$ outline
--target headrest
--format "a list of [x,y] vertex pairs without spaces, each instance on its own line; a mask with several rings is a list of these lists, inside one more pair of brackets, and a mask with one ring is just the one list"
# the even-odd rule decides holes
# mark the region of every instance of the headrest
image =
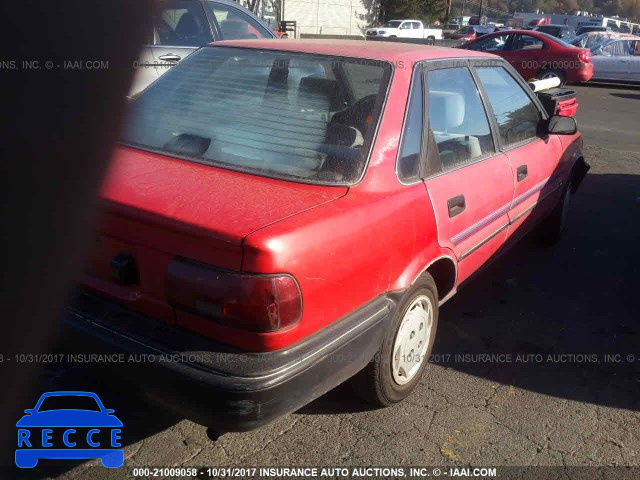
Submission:
[[195,17],[191,12],[185,12],[180,18],[175,28],[175,32],[183,37],[196,36],[200,34],[200,29]]
[[437,91],[431,91],[429,94],[429,104],[431,127],[433,131],[444,132],[451,128],[459,127],[463,122],[465,117],[465,105],[464,98],[461,94],[453,92]]
[[319,77],[303,77],[300,81],[298,88],[297,104],[305,110],[318,111],[326,113],[330,110],[330,94],[324,86],[326,81],[326,79]]
[[341,104],[341,96],[338,90],[338,81],[315,76],[309,76],[301,78],[298,89],[298,96],[324,97],[330,101],[329,108],[332,111],[336,111],[341,109],[345,106]]

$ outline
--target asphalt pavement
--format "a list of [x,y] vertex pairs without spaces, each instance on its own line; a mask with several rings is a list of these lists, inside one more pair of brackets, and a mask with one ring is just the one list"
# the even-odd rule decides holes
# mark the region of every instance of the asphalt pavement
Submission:
[[[592,168],[571,204],[567,236],[554,248],[541,248],[527,238],[478,276],[442,308],[433,359],[419,387],[404,403],[388,409],[369,409],[344,384],[299,411],[255,432],[226,434],[213,442],[204,426],[176,418],[116,384],[107,383],[75,367],[52,366],[41,372],[37,393],[66,386],[95,391],[123,422],[126,466],[185,466],[412,465],[466,466],[543,465],[555,466],[626,465],[640,466],[640,309],[637,295],[640,284],[640,134],[640,88],[578,85],[579,107],[577,118],[585,139],[586,157]],[[123,471],[106,470],[95,461],[60,466],[60,461],[49,461],[31,471],[11,471],[15,478],[103,479],[124,477]]]

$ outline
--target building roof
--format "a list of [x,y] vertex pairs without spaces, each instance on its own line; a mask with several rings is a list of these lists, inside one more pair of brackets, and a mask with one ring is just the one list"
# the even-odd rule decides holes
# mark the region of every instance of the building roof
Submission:
[[485,53],[446,47],[429,46],[409,43],[385,41],[379,41],[320,39],[253,39],[249,40],[233,40],[219,41],[212,44],[214,46],[228,46],[287,51],[353,57],[395,62],[399,60],[416,61],[427,59],[436,59],[480,57],[493,57]]

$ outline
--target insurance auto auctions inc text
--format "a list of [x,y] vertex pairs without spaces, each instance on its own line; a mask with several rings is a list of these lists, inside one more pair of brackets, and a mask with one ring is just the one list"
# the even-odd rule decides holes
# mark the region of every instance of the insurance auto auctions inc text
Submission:
[[[254,470],[245,473],[251,477],[268,478],[395,478],[401,477],[414,478],[457,477],[496,477],[496,467],[490,467],[395,467],[261,467],[242,470]],[[233,473],[224,468],[208,469],[208,473],[215,477],[229,476]]]

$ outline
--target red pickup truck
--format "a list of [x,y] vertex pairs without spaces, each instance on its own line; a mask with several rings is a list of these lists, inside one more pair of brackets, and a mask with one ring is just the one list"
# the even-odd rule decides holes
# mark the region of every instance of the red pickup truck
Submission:
[[250,430],[296,410],[349,378],[363,398],[377,405],[391,405],[407,397],[422,378],[436,334],[440,307],[478,270],[535,227],[539,237],[549,243],[560,238],[571,198],[586,172],[581,136],[572,117],[549,116],[535,95],[507,61],[483,53],[410,44],[297,40],[236,40],[203,47],[161,77],[131,104],[130,119],[102,190],[103,210],[79,296],[69,305],[66,321],[75,348],[137,354],[146,360],[128,363],[120,373],[160,404],[219,431]]

